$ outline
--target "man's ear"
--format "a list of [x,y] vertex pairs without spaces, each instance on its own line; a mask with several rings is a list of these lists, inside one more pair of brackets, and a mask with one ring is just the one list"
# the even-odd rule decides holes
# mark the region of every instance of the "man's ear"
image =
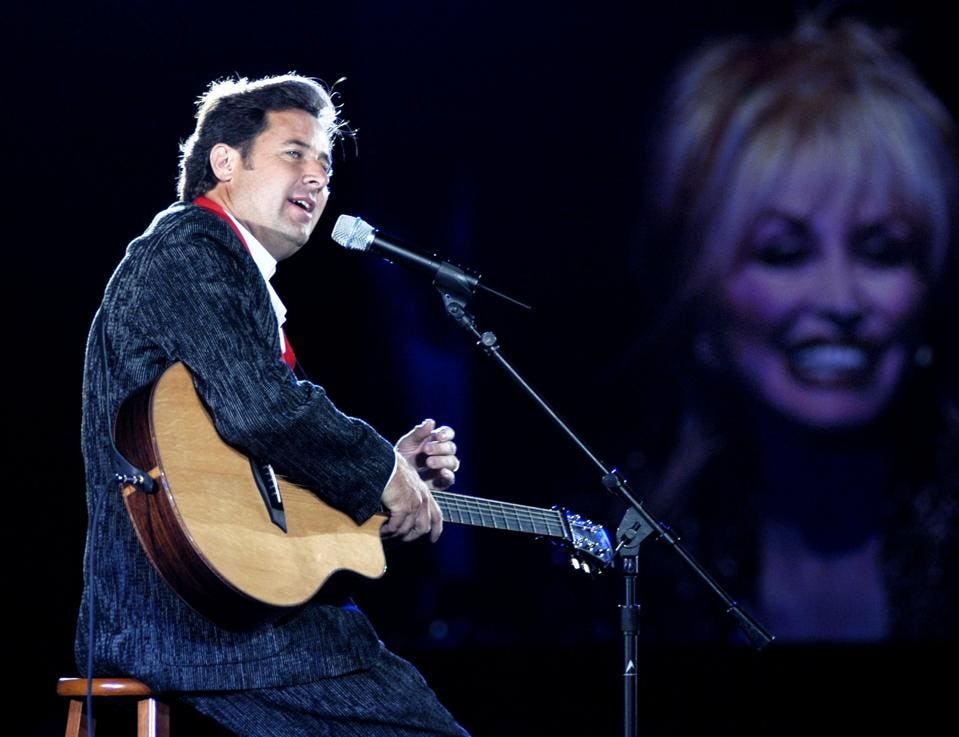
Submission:
[[235,167],[239,158],[239,152],[235,149],[228,145],[223,143],[218,143],[212,147],[209,156],[209,161],[213,172],[219,181],[224,182],[228,182],[232,180]]

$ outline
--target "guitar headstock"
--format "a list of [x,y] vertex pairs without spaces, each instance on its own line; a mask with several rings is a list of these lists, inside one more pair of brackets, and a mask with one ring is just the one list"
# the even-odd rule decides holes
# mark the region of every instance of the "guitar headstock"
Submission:
[[571,563],[575,570],[581,570],[586,573],[597,573],[611,566],[613,561],[613,548],[604,527],[569,511],[565,509],[560,509],[566,528],[566,534],[565,539],[571,549]]

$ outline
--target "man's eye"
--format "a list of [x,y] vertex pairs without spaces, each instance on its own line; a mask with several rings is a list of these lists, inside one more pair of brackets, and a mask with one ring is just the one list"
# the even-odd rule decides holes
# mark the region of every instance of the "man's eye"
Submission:
[[286,152],[288,156],[292,157],[290,158],[298,159],[302,158],[302,152],[301,152],[297,150],[290,150]]

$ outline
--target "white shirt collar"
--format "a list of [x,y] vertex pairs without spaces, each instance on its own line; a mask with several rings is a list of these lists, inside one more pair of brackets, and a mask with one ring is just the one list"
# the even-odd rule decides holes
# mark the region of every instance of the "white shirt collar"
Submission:
[[236,226],[241,233],[246,244],[252,256],[265,280],[269,281],[275,273],[276,269],[277,261],[269,252],[243,224],[234,216],[229,211],[224,210]]

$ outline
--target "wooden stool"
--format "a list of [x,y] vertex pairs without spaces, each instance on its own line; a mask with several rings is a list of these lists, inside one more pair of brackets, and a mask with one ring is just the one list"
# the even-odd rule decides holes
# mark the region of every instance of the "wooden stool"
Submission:
[[[138,712],[137,737],[169,737],[169,708],[167,704],[159,700],[147,685],[137,680],[128,678],[93,678],[92,683],[92,696],[97,697],[138,697]],[[87,692],[87,678],[59,678],[57,689],[58,695],[70,698],[65,737],[95,737],[87,734],[85,712],[85,704]]]

